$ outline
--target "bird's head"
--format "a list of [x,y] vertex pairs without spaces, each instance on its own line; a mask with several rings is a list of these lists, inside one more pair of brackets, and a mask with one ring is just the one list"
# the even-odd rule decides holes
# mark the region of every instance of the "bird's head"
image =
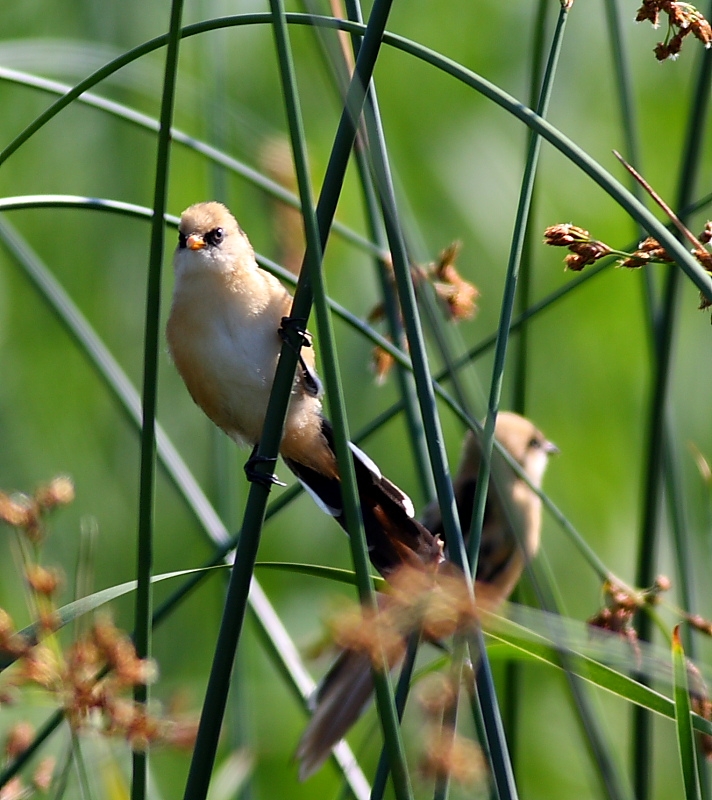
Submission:
[[178,244],[175,254],[175,266],[177,272],[188,272],[203,270],[230,272],[244,265],[252,265],[254,261],[254,253],[248,239],[229,210],[219,202],[212,201],[193,204],[182,213],[179,229]]
[[497,417],[495,435],[499,443],[508,451],[521,467],[534,485],[540,487],[547,464],[549,456],[559,452],[558,448],[543,435],[530,420],[512,412],[500,412]]

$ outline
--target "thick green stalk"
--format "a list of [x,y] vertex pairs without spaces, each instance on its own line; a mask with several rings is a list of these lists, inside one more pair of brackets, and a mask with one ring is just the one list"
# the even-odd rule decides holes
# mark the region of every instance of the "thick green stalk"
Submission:
[[[468,552],[472,572],[476,575],[490,472],[490,465],[496,419],[500,398],[510,329],[512,318],[520,263],[542,138],[536,133],[531,133],[529,150],[523,178],[506,276],[497,339],[495,346],[494,362],[487,413],[481,445],[482,457],[475,494]],[[543,119],[547,111],[569,9],[562,6],[549,55],[537,111]]]
[[[170,132],[173,116],[181,27],[183,0],[172,0],[158,136],[152,224],[148,271],[144,343],[141,447],[137,557],[137,584],[135,614],[135,645],[138,658],[150,657],[151,631],[151,578],[153,559],[154,492],[155,478],[155,424],[157,397],[161,279],[164,250],[164,217],[166,210],[170,155]],[[146,750],[132,753],[133,768],[131,790],[132,800],[142,800],[147,796],[148,758]],[[148,700],[148,686],[135,687],[134,698],[137,703],[146,704]]]
[[[373,105],[367,104],[365,111],[371,156],[382,207],[384,220],[392,257],[397,289],[410,349],[421,412],[423,419],[428,449],[451,558],[467,577],[471,593],[472,588],[461,529],[459,523],[443,445],[443,439],[435,404],[435,400],[407,253],[399,222],[394,189],[384,141],[380,135],[380,127],[375,124]],[[489,746],[493,753],[493,763],[495,767],[495,778],[502,781],[497,785],[501,796],[514,797],[516,793],[510,770],[504,779],[507,770],[497,769],[500,764],[509,764],[501,727],[489,726]],[[488,698],[491,704],[490,714],[485,714],[486,719],[499,719],[494,693]],[[486,654],[482,652],[482,659],[486,662]]]
[[[530,210],[541,140],[537,133],[532,133],[521,189],[505,282],[487,412],[481,444],[482,455],[473,505],[473,510],[467,554],[472,574],[476,574],[484,519],[485,506],[490,476],[490,464],[494,441],[495,424],[500,398],[510,329],[513,313],[519,269]],[[478,678],[478,690],[490,744],[494,734],[504,742],[504,733],[494,695],[494,687],[488,662],[484,655],[484,644],[480,633],[478,643],[471,643],[472,657],[479,651],[482,655]],[[567,10],[562,6],[548,59],[537,110],[542,118],[546,115],[567,18]],[[492,754],[498,786],[514,787],[511,763],[492,748]]]
[[[518,735],[521,701],[521,666],[514,661],[509,661],[505,666],[502,708],[503,720],[509,746],[510,758],[516,772],[519,742]],[[546,0],[538,0],[534,21],[532,39],[531,73],[529,87],[529,107],[536,107],[540,95],[543,73],[546,61],[546,31],[551,3]],[[526,416],[527,400],[527,376],[529,361],[529,325],[525,322],[519,329],[515,342],[514,361],[512,371],[512,386],[511,409],[516,412]],[[535,240],[533,225],[536,215],[533,196],[531,213],[527,225],[524,239],[517,295],[517,308],[519,314],[526,312],[531,303],[531,289],[533,265],[533,247]],[[511,597],[515,602],[519,597],[520,591],[517,587]]]
[[[376,602],[371,578],[367,543],[361,517],[354,466],[349,444],[348,426],[335,342],[322,267],[323,252],[318,221],[314,212],[304,132],[293,64],[282,0],[269,0],[274,16],[274,29],[287,115],[304,220],[307,244],[304,269],[308,269],[313,288],[325,383],[332,420],[344,510],[361,602],[375,610]],[[399,721],[387,669],[375,669],[373,676],[377,703],[385,741],[391,764],[396,797],[405,800],[413,796],[399,726]],[[374,4],[369,27],[384,29],[392,0]],[[352,121],[354,138],[361,109],[350,109],[347,92],[346,109],[355,112]],[[371,57],[375,63],[377,49]],[[357,61],[356,75],[358,81],[359,71]]]
[[[412,633],[408,640],[406,653],[399,677],[395,695],[395,705],[399,722],[402,718],[409,693],[411,680],[420,643],[419,635]],[[374,779],[370,800],[382,800],[386,789],[388,776],[390,772],[390,767],[388,751],[384,744],[380,755]]]
[[[265,486],[253,483],[249,494],[240,541],[230,583],[214,661],[185,793],[186,800],[202,800],[206,796],[218,741],[234,654],[240,635],[268,492]],[[355,75],[348,90],[346,105],[339,124],[316,213],[319,230],[318,252],[313,253],[314,243],[308,243],[304,264],[309,265],[323,251],[333,219],[355,133],[354,119],[358,119],[364,99],[363,87],[370,79],[383,35],[389,3],[377,1],[367,28]],[[283,345],[266,417],[264,431],[258,450],[258,457],[269,460],[276,457],[301,342],[297,340]],[[308,319],[312,301],[309,268],[303,268],[301,273],[291,314],[294,318]],[[348,510],[346,518],[354,516]]]
[[[682,288],[679,271],[674,267],[669,267],[664,285],[662,305],[656,317],[654,337],[656,357],[652,399],[648,427],[645,487],[636,579],[637,585],[642,587],[651,585],[656,569],[658,521],[663,483],[662,476],[667,447],[674,448],[674,438],[666,435],[667,400],[672,366],[673,344],[679,310],[679,296]],[[691,103],[676,206],[680,210],[689,205],[699,171],[709,106],[710,88],[712,84],[712,53],[704,50]],[[652,759],[651,750],[651,717],[637,706],[634,711],[632,735],[635,789],[638,800],[645,800],[650,796]],[[645,614],[639,618],[639,634],[642,640],[648,640],[652,632],[652,620]]]
[[[434,497],[434,486],[431,472],[428,467],[424,428],[418,413],[416,392],[412,375],[400,362],[396,362],[396,373],[409,433],[409,440],[413,453],[413,460],[423,496],[429,501]],[[364,198],[364,204],[371,237],[384,254],[388,249],[383,223],[379,216],[378,199],[368,162],[366,143],[363,139],[356,139],[355,157]],[[382,258],[377,258],[376,265],[390,337],[399,350],[405,351],[407,344],[396,296],[392,285],[390,272]],[[358,0],[346,0],[345,5],[348,18],[355,22],[362,23],[362,12]],[[369,87],[369,103],[373,105],[375,125],[381,124],[375,85]],[[360,37],[352,35],[353,54],[357,57],[360,46]]]
[[[207,795],[225,708],[236,648],[241,633],[269,490],[269,484],[255,481],[250,488],[234,565],[232,570],[196,742],[184,795],[185,800],[203,800]],[[285,342],[282,348],[267,409],[263,433],[258,448],[255,469],[268,478],[269,466],[277,456],[298,358],[299,342]],[[294,316],[308,316],[311,300],[310,293],[301,280],[296,290],[292,312]]]

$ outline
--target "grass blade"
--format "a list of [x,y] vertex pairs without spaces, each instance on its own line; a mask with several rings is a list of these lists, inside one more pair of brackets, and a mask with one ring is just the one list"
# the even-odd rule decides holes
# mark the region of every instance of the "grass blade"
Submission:
[[679,625],[673,631],[672,652],[672,659],[674,675],[675,716],[679,755],[686,800],[697,800],[701,797],[697,769],[697,756],[691,719],[691,710],[688,680],[688,667],[685,655],[679,635]]

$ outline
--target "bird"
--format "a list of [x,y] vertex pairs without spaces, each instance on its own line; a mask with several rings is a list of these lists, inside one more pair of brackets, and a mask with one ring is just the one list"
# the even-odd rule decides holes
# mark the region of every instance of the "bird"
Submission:
[[[514,471],[497,449],[492,453],[490,482],[487,495],[476,576],[475,596],[490,609],[498,606],[511,595],[527,563],[536,555],[540,543],[541,521],[541,501],[537,493]],[[312,715],[296,750],[300,779],[305,780],[319,769],[336,743],[344,736],[368,704],[373,692],[372,662],[368,654],[356,649],[343,649],[310,698]],[[530,420],[512,412],[500,412],[496,419],[495,436],[500,445],[509,453],[535,488],[540,489],[550,455],[557,453],[558,449]],[[481,456],[480,436],[469,429],[465,434],[459,465],[452,484],[461,527],[465,535],[469,533]],[[421,521],[434,536],[445,538],[442,516],[437,502],[433,502],[422,512]],[[379,606],[383,613],[388,607],[388,594],[379,594]]]
[[[262,435],[265,416],[286,326],[303,322],[290,317],[293,298],[279,280],[258,266],[251,243],[230,211],[221,203],[211,201],[193,204],[182,213],[174,259],[174,289],[166,330],[169,353],[193,400],[217,427],[238,443],[257,446]],[[283,460],[318,505],[346,529],[340,480],[331,425],[322,412],[322,387],[316,371],[313,347],[302,347],[291,393],[279,450]],[[417,521],[411,498],[383,475],[375,463],[354,444],[350,444],[370,561],[384,578],[404,564],[431,564],[443,561],[443,541]],[[255,450],[245,466],[248,477],[254,479]],[[304,332],[302,342],[309,344],[308,334]]]
[[[511,467],[495,448],[490,463],[490,485],[487,497],[477,565],[476,582],[487,588],[488,595],[502,600],[507,599],[515,587],[527,562],[535,556],[540,544],[541,518],[541,499]],[[497,414],[494,438],[521,468],[533,487],[540,489],[550,456],[559,453],[558,448],[530,420],[516,413],[504,411]],[[466,537],[470,531],[475,493],[481,458],[480,436],[469,428],[465,434],[453,488],[461,528]],[[437,502],[433,502],[422,513],[421,522],[434,535],[444,536],[442,516]]]

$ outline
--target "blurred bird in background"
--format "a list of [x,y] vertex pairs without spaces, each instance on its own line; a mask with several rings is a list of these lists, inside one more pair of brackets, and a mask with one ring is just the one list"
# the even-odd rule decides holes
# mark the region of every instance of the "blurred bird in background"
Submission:
[[[476,578],[475,596],[491,609],[507,599],[515,587],[527,562],[535,555],[539,546],[541,525],[541,500],[527,483],[515,473],[496,449],[492,454],[490,483],[486,503]],[[368,704],[373,691],[372,660],[364,650],[344,649],[317,688],[311,700],[313,715],[297,749],[301,780],[306,779],[320,767],[334,746],[346,733]],[[510,412],[501,412],[496,419],[495,438],[519,465],[533,486],[540,488],[549,456],[559,451],[528,419]],[[481,458],[480,439],[474,432],[468,431],[465,437],[459,466],[453,485],[461,527],[466,537],[470,528],[474,498]],[[442,517],[438,505],[434,502],[423,512],[422,521],[434,536],[444,536]],[[384,610],[388,605],[388,595],[380,595],[379,605]]]

